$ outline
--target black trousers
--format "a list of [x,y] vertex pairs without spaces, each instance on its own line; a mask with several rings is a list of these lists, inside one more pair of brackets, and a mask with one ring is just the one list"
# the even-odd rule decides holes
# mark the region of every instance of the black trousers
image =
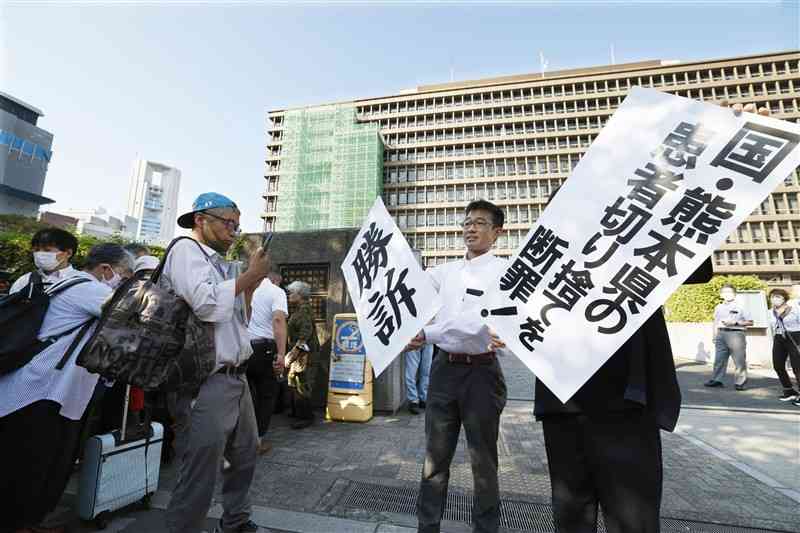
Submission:
[[75,421],[59,415],[61,405],[53,401],[43,400],[33,403],[0,419],[0,533],[12,532],[23,527],[36,526],[56,507],[65,489],[72,471],[79,443],[79,437],[85,420]]
[[608,533],[656,533],[660,531],[659,517],[662,492],[662,463],[660,431],[654,420],[642,410],[633,409],[589,417],[584,415],[555,415],[542,418],[552,489],[553,512],[557,533],[595,533],[597,528],[598,503],[602,508],[605,523]]
[[250,342],[254,352],[248,362],[247,377],[252,397],[257,423],[259,437],[264,437],[268,430],[279,391],[277,380],[272,367],[277,352],[274,340],[270,339],[258,339]]
[[506,385],[502,371],[497,360],[485,365],[449,363],[447,352],[439,351],[432,365],[426,408],[426,452],[418,502],[418,533],[439,533],[447,497],[450,467],[457,445],[462,424],[466,435],[475,489],[475,502],[473,512],[473,533],[497,533],[499,526],[498,443],[500,417],[506,403]]
[[785,336],[775,335],[773,339],[773,348],[772,355],[774,368],[785,392],[789,392],[796,389],[792,386],[791,380],[786,369],[786,360],[789,359],[799,389],[800,387],[800,354],[792,343],[792,339],[796,345],[800,346],[800,332],[789,332],[788,335],[791,335],[791,340]]

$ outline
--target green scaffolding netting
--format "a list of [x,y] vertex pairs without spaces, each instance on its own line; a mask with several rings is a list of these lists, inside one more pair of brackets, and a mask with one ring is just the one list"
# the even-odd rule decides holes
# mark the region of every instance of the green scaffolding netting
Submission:
[[289,111],[284,116],[283,138],[276,226],[277,231],[291,231],[359,227],[376,199],[382,193],[383,171],[383,146],[377,123],[360,124],[356,122],[355,106],[349,105],[332,105]]

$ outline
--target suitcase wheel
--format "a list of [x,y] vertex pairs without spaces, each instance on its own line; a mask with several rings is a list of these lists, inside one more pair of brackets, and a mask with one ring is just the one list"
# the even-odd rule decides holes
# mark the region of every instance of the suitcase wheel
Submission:
[[140,501],[140,503],[142,510],[149,510],[151,507],[151,494],[146,494]]

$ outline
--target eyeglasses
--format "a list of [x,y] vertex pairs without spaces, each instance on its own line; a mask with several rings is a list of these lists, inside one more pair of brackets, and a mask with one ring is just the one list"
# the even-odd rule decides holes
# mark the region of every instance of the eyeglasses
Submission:
[[492,223],[484,219],[468,220],[470,219],[463,221],[461,225],[464,230],[468,229],[473,226],[478,230],[482,230],[492,225]]
[[233,220],[218,216],[213,214],[209,212],[204,212],[201,214],[212,217],[219,220],[223,222],[228,229],[233,232],[238,232],[240,227],[238,223]]

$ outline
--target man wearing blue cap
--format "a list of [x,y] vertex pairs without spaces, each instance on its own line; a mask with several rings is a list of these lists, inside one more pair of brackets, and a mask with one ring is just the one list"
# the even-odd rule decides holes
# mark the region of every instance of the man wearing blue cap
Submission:
[[248,269],[239,275],[231,263],[225,261],[224,256],[238,234],[240,213],[235,203],[226,197],[216,193],[204,193],[197,198],[191,211],[178,218],[179,226],[191,229],[194,242],[183,240],[176,243],[166,261],[161,283],[185,300],[200,320],[213,324],[217,363],[215,371],[204,383],[196,394],[180,392],[176,401],[176,452],[181,461],[178,481],[168,508],[166,520],[170,533],[198,533],[203,530],[206,516],[210,507],[219,467],[224,457],[231,465],[223,473],[222,491],[224,513],[213,533],[239,533],[256,532],[260,528],[250,520],[249,490],[254,476],[258,435],[252,400],[246,377],[246,366],[252,350],[249,340],[245,310],[245,294],[252,292],[269,273],[270,261],[264,250],[258,250],[251,256]]

